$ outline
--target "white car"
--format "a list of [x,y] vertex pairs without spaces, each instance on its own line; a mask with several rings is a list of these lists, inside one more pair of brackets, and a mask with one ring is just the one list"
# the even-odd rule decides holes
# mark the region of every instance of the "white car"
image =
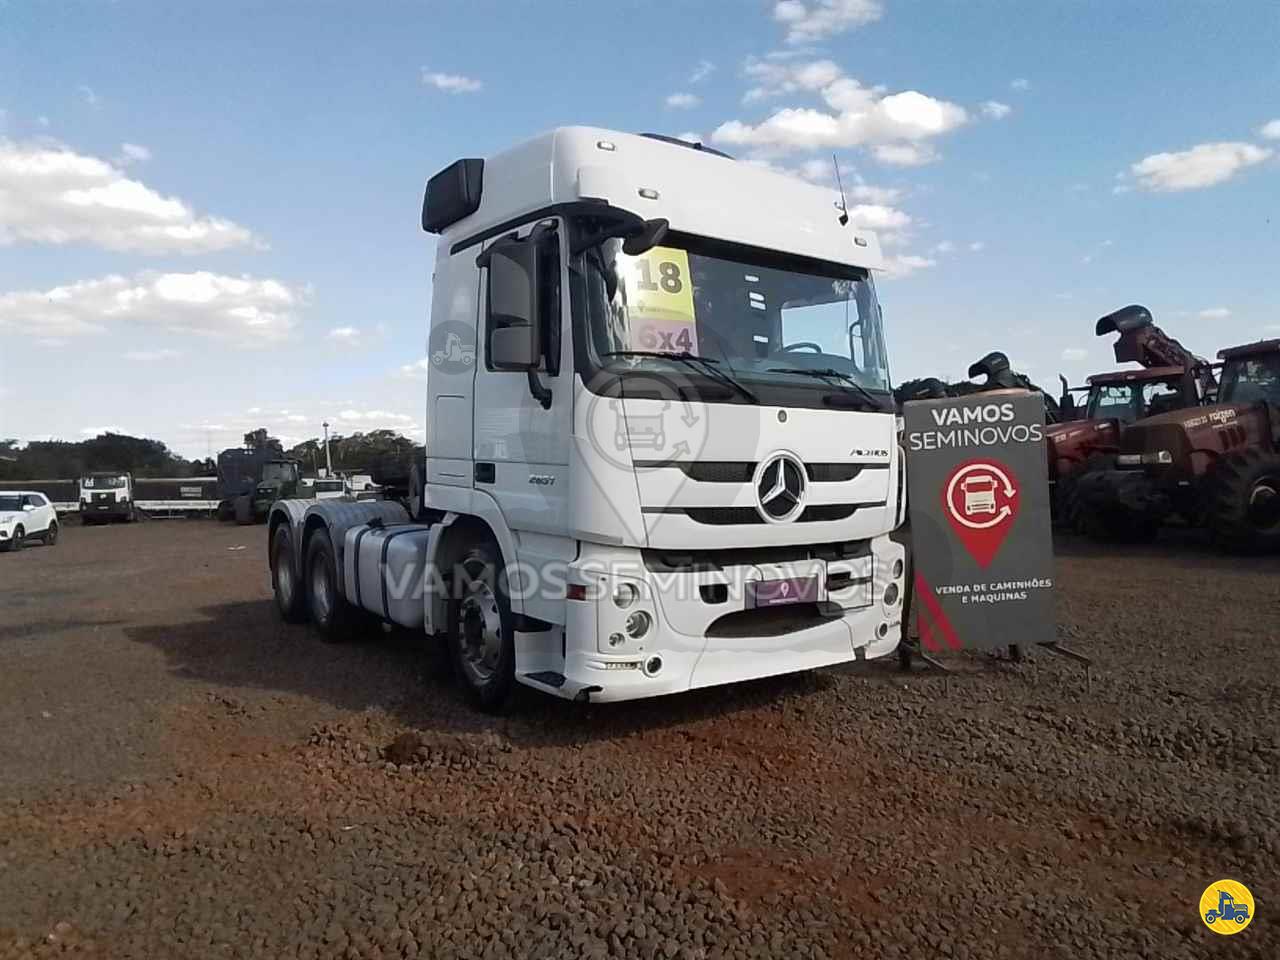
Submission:
[[0,491],[0,552],[22,549],[26,540],[39,538],[48,546],[56,545],[59,529],[55,509],[45,495],[32,491]]

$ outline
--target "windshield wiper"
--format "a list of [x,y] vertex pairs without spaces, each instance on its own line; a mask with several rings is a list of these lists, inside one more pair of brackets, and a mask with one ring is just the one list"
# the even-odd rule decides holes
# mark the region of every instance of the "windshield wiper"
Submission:
[[886,412],[886,408],[874,395],[849,375],[833,368],[822,368],[818,369],[791,367],[793,368],[776,367],[768,368],[767,372],[782,373],[806,376],[822,380],[829,383],[834,382],[841,386],[852,387],[875,412]]
[[757,395],[730,374],[719,368],[717,360],[700,356],[687,351],[669,353],[659,351],[621,350],[602,353],[601,357],[607,357],[671,359],[681,361],[690,366],[695,366],[714,379],[734,390],[750,402],[758,405],[760,402]]

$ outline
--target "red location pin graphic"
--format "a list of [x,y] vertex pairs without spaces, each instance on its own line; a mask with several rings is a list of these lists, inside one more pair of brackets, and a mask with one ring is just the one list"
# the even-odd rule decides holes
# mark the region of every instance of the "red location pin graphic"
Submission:
[[1020,496],[1016,477],[1006,465],[994,459],[975,459],[960,464],[949,474],[942,492],[943,506],[952,529],[979,566],[986,568],[998,552],[1018,513]]

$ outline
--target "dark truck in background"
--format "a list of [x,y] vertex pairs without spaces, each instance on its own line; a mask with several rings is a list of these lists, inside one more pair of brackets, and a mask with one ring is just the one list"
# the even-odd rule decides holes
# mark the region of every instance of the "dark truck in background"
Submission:
[[271,506],[276,500],[296,496],[301,476],[299,461],[282,458],[276,450],[256,448],[229,448],[219,453],[217,461],[217,515],[220,520],[235,520],[240,523],[250,523],[264,521]]

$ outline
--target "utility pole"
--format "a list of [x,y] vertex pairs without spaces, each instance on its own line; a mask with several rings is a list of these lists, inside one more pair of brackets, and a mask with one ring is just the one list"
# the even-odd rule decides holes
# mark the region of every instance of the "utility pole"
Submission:
[[326,458],[327,472],[327,476],[332,476],[333,471],[332,466],[328,432],[329,424],[326,420],[322,424],[324,431],[324,442]]

